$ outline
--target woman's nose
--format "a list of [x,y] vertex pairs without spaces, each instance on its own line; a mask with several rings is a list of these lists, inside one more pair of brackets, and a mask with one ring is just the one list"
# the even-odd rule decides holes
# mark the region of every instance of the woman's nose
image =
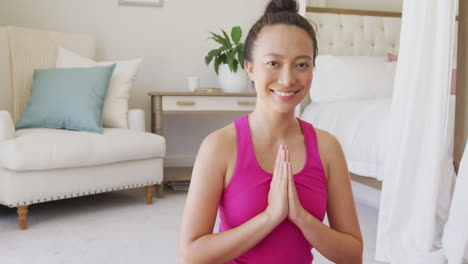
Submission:
[[278,79],[278,82],[283,85],[288,87],[294,85],[296,81],[296,77],[294,71],[288,67],[283,67],[283,68]]

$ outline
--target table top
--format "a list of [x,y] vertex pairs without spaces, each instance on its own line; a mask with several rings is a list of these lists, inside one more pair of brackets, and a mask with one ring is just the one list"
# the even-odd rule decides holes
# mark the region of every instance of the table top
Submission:
[[237,96],[248,97],[256,97],[256,93],[224,93],[222,92],[218,93],[194,92],[167,92],[161,91],[163,92],[149,92],[148,95],[151,96],[229,96],[233,97]]

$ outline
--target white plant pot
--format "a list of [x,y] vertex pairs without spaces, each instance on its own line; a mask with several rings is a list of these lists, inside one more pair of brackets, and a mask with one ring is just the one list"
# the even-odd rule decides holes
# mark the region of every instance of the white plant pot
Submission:
[[222,64],[219,66],[218,77],[219,83],[221,88],[224,93],[238,93],[253,92],[255,91],[253,87],[252,83],[246,71],[240,67],[237,69],[237,73],[231,72],[227,64]]

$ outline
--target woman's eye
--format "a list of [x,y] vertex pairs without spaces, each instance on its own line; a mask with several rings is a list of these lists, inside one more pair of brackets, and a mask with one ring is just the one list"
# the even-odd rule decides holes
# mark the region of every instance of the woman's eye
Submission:
[[301,63],[297,64],[298,67],[302,69],[310,67],[309,66],[309,64],[307,63]]
[[276,67],[279,65],[278,63],[274,61],[271,61],[267,63],[269,66]]

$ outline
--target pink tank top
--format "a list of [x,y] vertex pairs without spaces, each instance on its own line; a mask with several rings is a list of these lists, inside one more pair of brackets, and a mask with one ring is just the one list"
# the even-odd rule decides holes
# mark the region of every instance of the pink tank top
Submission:
[[[268,203],[268,194],[272,175],[261,168],[255,156],[247,115],[234,121],[237,138],[237,158],[234,173],[229,183],[225,188],[220,201],[219,208],[220,221],[219,232],[223,232],[241,225],[265,210]],[[313,257],[311,251],[313,247],[306,239],[298,227],[286,218],[283,222],[278,225],[274,230],[255,246],[229,263],[254,263],[258,264],[265,263],[283,263],[308,264],[312,263]],[[325,173],[318,152],[316,133],[311,124],[299,119],[304,137],[306,149],[306,160],[304,168],[294,176],[295,184],[300,202],[305,209],[319,220],[323,221],[327,206],[327,183]]]

